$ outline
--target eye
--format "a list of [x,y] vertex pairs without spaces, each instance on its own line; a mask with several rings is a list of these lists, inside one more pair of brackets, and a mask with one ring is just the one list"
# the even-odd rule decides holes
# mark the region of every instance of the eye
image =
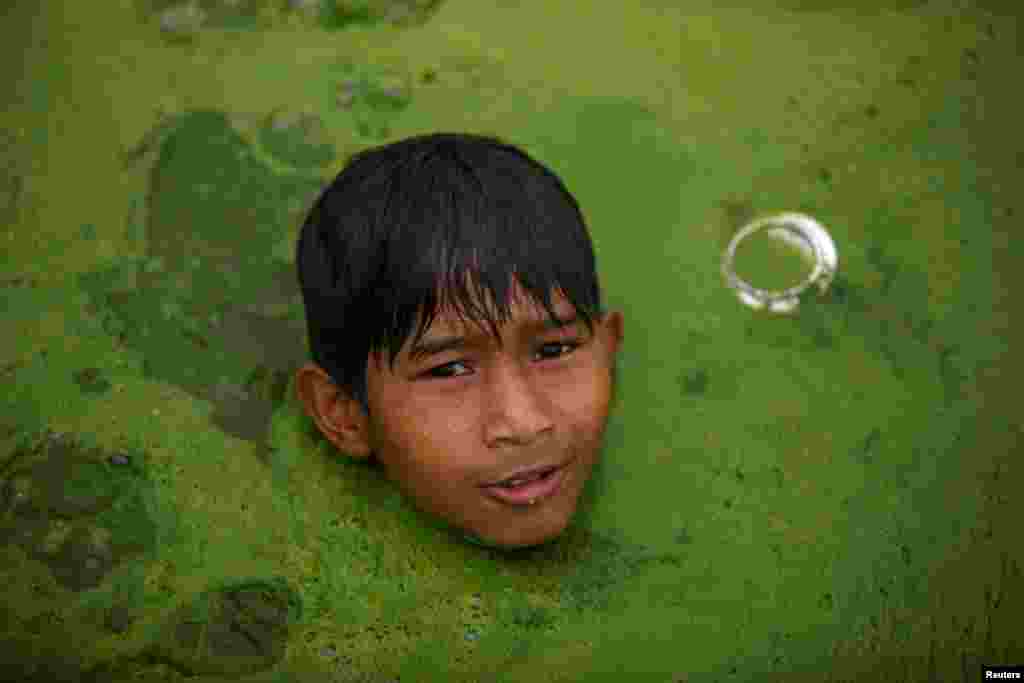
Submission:
[[552,347],[560,347],[564,350],[560,353],[557,353],[551,357],[555,358],[569,354],[580,346],[579,340],[575,339],[546,343],[539,348],[546,349]]
[[428,379],[440,379],[453,378],[459,375],[449,374],[454,366],[465,365],[465,363],[461,361],[456,361],[444,365],[438,366],[427,371],[423,376]]
[[[546,343],[539,347],[540,352],[554,348],[556,352],[543,358],[543,360],[552,360],[569,354],[581,346],[581,342],[577,338],[563,341]],[[424,373],[422,376],[428,379],[441,379],[454,378],[466,373],[457,374],[454,369],[458,366],[466,366],[465,361],[453,361],[453,362],[432,368]]]

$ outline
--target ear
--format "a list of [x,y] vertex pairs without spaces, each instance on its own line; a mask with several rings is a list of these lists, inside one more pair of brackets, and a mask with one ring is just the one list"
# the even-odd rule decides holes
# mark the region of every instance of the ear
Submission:
[[356,458],[368,457],[373,452],[370,441],[368,419],[358,401],[349,396],[338,387],[324,370],[314,363],[310,362],[302,366],[295,373],[295,388],[296,396],[323,435],[342,452]]
[[624,334],[624,317],[621,311],[609,311],[604,317],[602,321],[603,331],[606,345],[610,356],[615,356],[623,342]]

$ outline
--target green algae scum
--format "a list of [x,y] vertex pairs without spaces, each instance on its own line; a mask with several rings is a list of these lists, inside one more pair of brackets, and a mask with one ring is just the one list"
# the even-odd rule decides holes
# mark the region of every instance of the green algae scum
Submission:
[[[25,682],[530,681],[772,682],[976,681],[983,665],[1024,663],[1024,552],[1018,539],[1024,504],[1015,378],[1023,375],[1009,311],[1021,292],[1019,121],[1022,92],[1004,85],[1022,70],[1020,23],[1006,2],[763,0],[745,3],[235,0],[128,0],[118,3],[12,3],[1,27],[0,140],[0,519],[0,677]],[[320,191],[352,155],[373,145],[443,129],[502,135],[552,167],[579,201],[593,237],[607,307],[626,313],[620,384],[601,458],[569,529],[545,546],[507,553],[458,535],[418,513],[376,465],[338,454],[296,404],[292,377],[309,355],[293,256],[298,226]],[[836,242],[840,267],[827,293],[811,290],[791,316],[750,309],[724,284],[719,265],[730,237],[756,217],[787,210],[819,218]],[[738,246],[735,271],[757,288],[780,289],[802,282],[812,267],[801,252],[761,231]]]

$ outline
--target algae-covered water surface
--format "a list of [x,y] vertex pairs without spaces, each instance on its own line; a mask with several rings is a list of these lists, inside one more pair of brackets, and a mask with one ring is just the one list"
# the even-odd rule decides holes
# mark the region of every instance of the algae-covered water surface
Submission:
[[[1021,70],[1019,18],[999,3],[922,2],[584,3],[431,1],[319,2],[126,0],[118,3],[13,3],[2,24],[0,163],[0,613],[0,676],[20,681],[780,681],[979,680],[983,665],[1023,663],[1024,558],[1016,522],[1024,513],[1014,378],[1021,374],[1009,312],[1020,291],[1019,243],[1019,91],[1004,86]],[[591,230],[607,306],[626,314],[619,386],[600,459],[569,529],[549,545],[507,553],[466,542],[419,514],[377,466],[351,459],[325,441],[294,399],[293,372],[310,358],[293,254],[300,221],[325,185],[356,151],[440,129],[498,134],[551,166],[576,196]],[[788,317],[745,308],[723,281],[719,265],[730,238],[752,219],[785,210],[810,214],[828,228],[839,252],[839,270],[827,293],[811,290]],[[758,288],[779,289],[801,282],[811,267],[800,252],[762,232],[737,250],[737,271]]]

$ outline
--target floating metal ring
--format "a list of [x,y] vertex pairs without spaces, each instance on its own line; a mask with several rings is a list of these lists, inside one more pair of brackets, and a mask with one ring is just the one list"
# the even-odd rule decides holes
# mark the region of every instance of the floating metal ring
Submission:
[[[804,214],[789,212],[761,218],[746,225],[734,235],[727,248],[722,263],[722,272],[728,285],[735,290],[741,302],[754,309],[767,309],[774,313],[792,313],[798,308],[800,295],[815,284],[822,293],[826,292],[837,270],[838,260],[835,244],[827,231],[818,221]],[[770,235],[800,249],[803,253],[814,261],[814,267],[811,273],[803,282],[784,290],[770,290],[760,289],[741,279],[732,269],[736,249],[740,242],[761,229],[767,229]]]

